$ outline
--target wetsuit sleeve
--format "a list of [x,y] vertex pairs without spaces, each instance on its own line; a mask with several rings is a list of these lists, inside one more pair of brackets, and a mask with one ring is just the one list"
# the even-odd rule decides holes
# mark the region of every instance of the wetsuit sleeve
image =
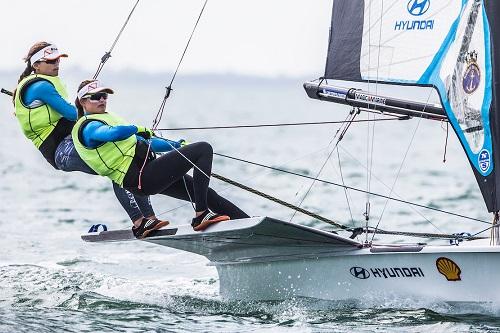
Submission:
[[162,138],[154,137],[149,140],[147,140],[140,136],[136,136],[138,141],[139,140],[140,140],[148,144],[151,142],[151,149],[156,153],[163,152],[167,152],[173,150],[174,148],[179,149],[181,146],[180,142],[170,140]]
[[83,143],[86,147],[93,148],[97,147],[104,142],[108,142],[124,140],[137,132],[137,127],[133,125],[128,125],[110,126],[103,123],[99,121],[91,121],[84,126],[82,132],[82,137]]
[[153,151],[156,152],[166,152],[174,149],[174,148],[178,149],[182,146],[179,142],[166,139],[162,138],[154,137],[152,138],[151,139],[151,146]]
[[55,88],[50,82],[46,81],[38,81],[31,84],[26,88],[26,92],[23,97],[24,103],[28,105],[37,100],[41,101],[51,107],[65,118],[72,121],[77,121],[77,111],[76,107],[69,103],[59,94]]

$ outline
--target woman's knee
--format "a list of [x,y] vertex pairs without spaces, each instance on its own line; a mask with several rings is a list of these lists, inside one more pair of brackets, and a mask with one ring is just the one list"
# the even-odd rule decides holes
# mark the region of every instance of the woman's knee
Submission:
[[198,142],[194,143],[195,146],[203,152],[207,154],[213,155],[213,149],[211,145],[207,142],[201,141],[202,142]]

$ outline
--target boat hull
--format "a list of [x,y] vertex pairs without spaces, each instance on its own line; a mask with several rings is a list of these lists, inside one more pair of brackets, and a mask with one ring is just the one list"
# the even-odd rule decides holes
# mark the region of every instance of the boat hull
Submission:
[[[357,241],[328,232],[266,217],[256,217],[218,223],[201,232],[196,232],[188,225],[165,228],[143,241],[195,253],[207,257],[216,268],[219,276],[220,293],[224,298],[236,300],[276,300],[297,297],[307,297],[331,300],[417,298],[464,302],[500,302],[500,287],[494,282],[500,274],[500,246],[490,246],[482,240],[462,242],[457,245],[430,246],[418,244],[388,245],[376,245],[365,247]],[[137,241],[129,230],[95,233],[82,236],[88,242]]]
[[[485,253],[477,252],[445,251],[425,248],[421,251],[409,253],[371,253],[368,249],[347,255],[339,255],[328,257],[281,261],[232,264],[215,264],[220,278],[220,292],[223,297],[229,299],[266,300],[288,299],[294,297],[307,297],[331,300],[374,299],[421,298],[427,300],[439,300],[465,302],[487,301],[500,302],[500,287],[494,282],[500,271],[500,253],[496,252]],[[437,263],[444,263],[440,273]]]

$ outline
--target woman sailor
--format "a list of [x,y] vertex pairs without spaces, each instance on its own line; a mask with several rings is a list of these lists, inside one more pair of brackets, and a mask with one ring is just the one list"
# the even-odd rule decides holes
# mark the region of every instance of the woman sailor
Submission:
[[[77,118],[77,109],[67,101],[67,93],[65,87],[58,75],[60,59],[68,55],[60,53],[56,45],[45,42],[38,42],[31,47],[25,59],[26,67],[20,77],[14,96],[15,113],[24,134],[40,151],[47,161],[56,169],[67,171],[81,171],[86,173],[95,174],[95,172],[84,163],[76,152],[70,134]],[[155,214],[147,196],[133,195],[113,183],[114,192],[119,201],[135,225],[145,224],[148,219],[156,220]],[[165,226],[169,222],[159,221],[156,223]]]
[[[116,115],[106,111],[108,94],[113,94],[113,90],[103,86],[97,80],[86,80],[81,83],[78,89],[78,99],[77,108],[85,115],[78,120],[72,131],[72,135],[75,146],[82,159],[98,174],[106,176],[133,193],[151,194],[161,194],[187,201],[194,201],[195,215],[191,224],[195,231],[203,230],[211,224],[231,219],[237,219],[249,216],[232,203],[219,195],[209,187],[213,154],[212,148],[207,142],[199,142],[185,145],[183,139],[177,142],[155,137],[150,129],[130,124]],[[150,149],[154,152],[168,152],[157,158],[150,155]],[[193,167],[193,177],[186,174]]]

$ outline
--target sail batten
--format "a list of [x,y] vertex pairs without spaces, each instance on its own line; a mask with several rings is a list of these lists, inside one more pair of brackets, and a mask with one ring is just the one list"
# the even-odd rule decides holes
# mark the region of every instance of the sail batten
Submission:
[[[451,124],[465,151],[489,211],[496,212],[500,210],[500,173],[496,173],[496,165],[500,165],[500,141],[497,90],[499,86],[496,82],[500,77],[495,60],[495,51],[500,35],[500,25],[492,19],[500,17],[500,0],[403,0],[399,1],[387,0],[333,0],[332,19],[324,78],[342,81],[381,83],[391,85],[429,86],[435,88],[440,97],[442,108],[416,104],[408,107],[395,106],[396,113],[405,111],[409,115],[420,110],[422,117],[433,119],[446,118]],[[363,102],[349,95],[344,99],[329,93],[329,87],[314,88],[312,84],[305,87],[311,97],[355,106]],[[387,110],[393,106],[382,103],[372,103],[377,98],[369,91],[363,95],[371,94],[371,106]],[[426,112],[427,107],[434,112]]]

